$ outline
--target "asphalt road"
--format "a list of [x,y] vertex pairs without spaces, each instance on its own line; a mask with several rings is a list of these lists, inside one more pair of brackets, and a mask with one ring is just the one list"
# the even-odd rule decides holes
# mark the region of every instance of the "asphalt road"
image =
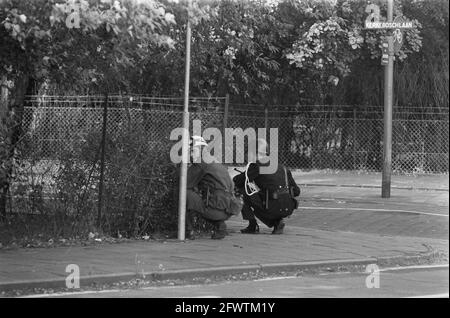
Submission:
[[[371,276],[367,273],[331,273],[309,276],[275,277],[251,281],[229,281],[215,284],[157,287],[128,290],[106,290],[99,292],[83,292],[58,295],[56,294],[35,296],[39,297],[71,297],[82,298],[89,297],[101,298],[105,297],[134,298],[269,298],[360,298],[386,297],[390,298],[407,297],[449,297],[449,271],[448,265],[443,267],[433,267],[399,268],[382,270],[378,272],[379,276]],[[368,282],[372,288],[366,287]]]

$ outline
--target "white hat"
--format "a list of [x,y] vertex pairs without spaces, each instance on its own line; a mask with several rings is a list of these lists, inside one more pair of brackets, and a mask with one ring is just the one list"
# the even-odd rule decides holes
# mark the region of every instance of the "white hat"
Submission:
[[264,138],[258,138],[257,141],[257,152],[259,155],[263,155],[265,156],[267,155],[269,146],[267,142]]
[[190,141],[190,145],[191,147],[202,146],[206,146],[208,145],[204,139],[203,137],[199,136],[192,136]]

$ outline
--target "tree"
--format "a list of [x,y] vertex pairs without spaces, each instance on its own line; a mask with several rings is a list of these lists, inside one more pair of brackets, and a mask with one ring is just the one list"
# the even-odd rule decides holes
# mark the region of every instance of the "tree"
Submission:
[[406,16],[413,16],[420,22],[423,27],[421,31],[423,39],[423,45],[421,51],[413,56],[397,67],[395,76],[397,85],[396,89],[397,93],[396,97],[398,105],[417,105],[429,107],[433,107],[437,112],[441,108],[448,108],[449,92],[449,2],[444,0],[436,0],[432,1],[402,1],[401,4]]
[[[191,91],[193,95],[222,96],[228,93],[245,98],[252,96],[254,100],[262,100],[267,93],[270,82],[269,73],[278,68],[278,62],[276,62],[272,53],[278,50],[272,43],[271,35],[277,29],[269,7],[261,5],[259,1],[244,1],[226,0],[224,1],[207,1],[203,4],[194,0],[193,4],[197,4],[197,9],[193,15],[197,17],[193,24],[192,31],[191,70]],[[181,94],[183,90],[183,83],[184,51],[186,34],[185,25],[185,4],[172,2],[167,5],[180,23],[173,27],[170,34],[176,43],[176,50],[170,51],[155,51],[152,55],[153,59],[147,59],[142,75],[146,79],[144,85],[138,87],[138,91],[166,95]]]
[[91,86],[101,92],[106,90],[127,87],[130,72],[140,59],[148,53],[150,48],[164,46],[173,47],[173,40],[164,33],[168,26],[175,23],[173,15],[165,12],[165,6],[158,1],[128,0],[117,1],[107,0],[96,1],[76,0],[39,0],[28,2],[17,0],[2,0],[0,4],[0,40],[2,47],[0,54],[0,77],[13,84],[7,87],[10,96],[0,107],[1,130],[0,155],[2,162],[0,169],[0,214],[5,215],[6,211],[5,204],[14,165],[13,161],[16,144],[21,136],[21,126],[25,95],[31,83],[47,81],[60,84],[71,89],[82,86]]
[[[290,62],[298,67],[308,69],[317,80],[321,88],[321,95],[325,97],[330,82],[339,85],[356,69],[367,74],[380,72],[379,62],[381,55],[381,44],[387,33],[383,30],[375,31],[366,31],[361,29],[368,14],[365,10],[367,2],[360,0],[343,0],[334,5],[328,1],[307,1],[295,2],[305,13],[308,18],[301,26],[302,34],[292,45],[286,55]],[[396,55],[398,61],[403,61],[411,54],[420,50],[422,43],[420,33],[420,24],[416,19],[412,19],[417,29],[405,31],[405,43]],[[381,7],[381,20],[386,20],[386,1],[374,1]],[[402,5],[396,5],[394,16],[402,15]],[[341,102],[344,102],[345,95],[341,95]],[[358,72],[358,76],[363,75]],[[349,89],[358,89],[354,87]]]

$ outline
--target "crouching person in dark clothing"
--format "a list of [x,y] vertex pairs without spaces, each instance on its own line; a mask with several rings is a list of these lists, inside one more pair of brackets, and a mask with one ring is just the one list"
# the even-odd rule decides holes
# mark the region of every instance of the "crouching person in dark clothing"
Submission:
[[221,164],[217,162],[208,163],[200,162],[196,163],[201,153],[201,147],[207,145],[203,138],[198,136],[193,136],[190,144],[192,163],[187,172],[187,192],[186,196],[187,203],[186,228],[187,238],[193,239],[193,231],[192,222],[195,212],[214,225],[214,231],[211,239],[223,239],[227,234],[225,221],[231,217],[229,216],[239,214],[242,208],[242,204],[234,194],[234,185],[227,169]]
[[[254,163],[250,163],[247,167],[246,171],[234,177],[233,180],[236,186],[242,194],[244,203],[242,210],[243,219],[249,221],[248,227],[240,231],[243,233],[254,234],[259,232],[259,228],[256,218],[270,228],[273,228],[272,234],[282,234],[285,226],[283,219],[291,215],[298,206],[297,200],[294,198],[300,195],[300,189],[294,180],[290,171],[279,163],[276,172],[271,174],[260,174],[260,168],[264,165],[258,160]],[[258,154],[259,158],[267,156],[267,142],[263,139],[258,139]]]

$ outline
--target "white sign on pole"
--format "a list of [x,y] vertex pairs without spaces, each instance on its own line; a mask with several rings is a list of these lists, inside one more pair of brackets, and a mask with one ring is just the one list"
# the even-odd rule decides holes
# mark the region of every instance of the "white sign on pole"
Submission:
[[370,4],[366,6],[365,12],[369,13],[365,21],[365,29],[383,29],[387,30],[396,29],[413,29],[414,27],[412,22],[408,21],[401,16],[396,17],[392,22],[380,21],[380,8],[375,4]]
[[367,22],[366,20],[365,27],[367,29],[413,29],[413,23],[409,21],[399,22]]
[[[403,42],[403,33],[402,29],[398,29],[398,28],[394,30],[393,29],[394,48],[394,53],[398,53],[400,50],[402,46]],[[394,22],[401,23],[405,22],[406,20],[405,18],[401,16],[397,16],[396,18],[395,16]]]

